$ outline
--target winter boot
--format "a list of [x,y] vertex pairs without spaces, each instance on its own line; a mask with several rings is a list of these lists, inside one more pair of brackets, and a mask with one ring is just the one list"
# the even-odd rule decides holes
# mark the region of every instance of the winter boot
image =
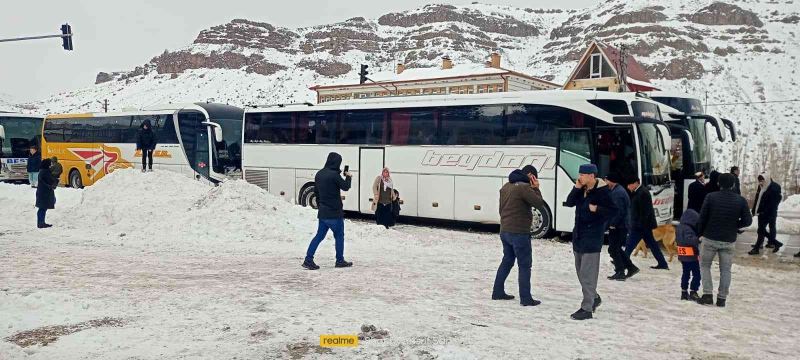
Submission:
[[492,300],[511,300],[515,298],[514,296],[509,294],[505,294],[495,295],[493,293],[492,298]]
[[338,268],[352,267],[354,263],[346,261],[342,260],[344,261],[338,261],[335,263],[335,267]]
[[776,241],[772,252],[775,253],[777,253],[784,244],[782,242],[778,242]]
[[624,271],[619,271],[621,272],[616,272],[611,276],[606,277],[610,280],[623,281],[625,281],[626,277]]
[[598,294],[594,300],[592,308],[592,312],[595,312],[597,308],[601,305],[602,301],[601,297]]
[[687,291],[683,290],[681,293],[681,300],[689,300],[689,293]]
[[800,251],[794,255],[794,257],[799,258],[800,258]]
[[753,247],[748,253],[750,255],[758,255],[759,253],[759,249],[757,247]]
[[592,312],[586,311],[582,309],[579,309],[579,310],[572,314],[571,317],[574,320],[581,320],[592,319],[593,315],[592,316]]
[[724,298],[719,298],[718,296],[716,304],[717,307],[725,307],[726,305],[726,299]]
[[773,248],[775,247],[775,243],[771,242],[769,242],[763,247],[768,248]]
[[700,298],[700,297],[697,292],[698,291],[691,291],[689,295],[689,300],[697,302]]
[[311,261],[306,260],[302,263],[302,267],[307,269],[310,270],[318,270],[320,267],[313,262],[315,261],[311,260]]
[[667,265],[657,265],[655,266],[651,266],[651,269],[664,270],[669,270],[669,266]]
[[713,303],[713,295],[707,294],[705,294],[697,300],[697,303],[701,305],[712,305]]
[[629,278],[633,276],[639,272],[640,271],[639,268],[633,265],[627,269],[627,270],[626,278]]

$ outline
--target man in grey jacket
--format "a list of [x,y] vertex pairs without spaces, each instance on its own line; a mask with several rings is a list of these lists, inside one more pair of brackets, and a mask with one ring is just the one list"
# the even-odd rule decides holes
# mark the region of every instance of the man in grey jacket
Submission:
[[731,271],[734,249],[734,244],[738,236],[737,231],[752,224],[752,217],[745,199],[733,191],[735,180],[732,174],[722,174],[719,178],[720,191],[709,193],[703,204],[700,214],[700,221],[698,225],[698,233],[701,237],[700,259],[703,294],[698,303],[704,305],[709,305],[713,303],[713,281],[711,277],[711,265],[715,257],[719,253],[720,281],[717,297],[717,306],[725,307],[731,280]]

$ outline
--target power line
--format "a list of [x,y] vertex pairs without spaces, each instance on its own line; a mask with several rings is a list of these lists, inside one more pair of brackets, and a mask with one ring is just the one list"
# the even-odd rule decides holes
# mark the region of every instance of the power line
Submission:
[[709,104],[705,106],[715,106],[736,105],[745,105],[756,104],[777,103],[796,102],[800,102],[800,99],[794,99],[792,100],[784,100],[772,101],[750,102],[726,103],[714,104]]

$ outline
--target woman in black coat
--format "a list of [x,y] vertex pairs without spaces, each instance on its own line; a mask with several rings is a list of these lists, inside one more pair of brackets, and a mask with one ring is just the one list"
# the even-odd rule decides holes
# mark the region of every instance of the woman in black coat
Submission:
[[43,159],[41,163],[38,179],[39,185],[36,192],[37,221],[37,228],[47,228],[52,226],[52,225],[45,223],[45,216],[48,209],[53,209],[56,201],[54,189],[58,186],[58,180],[54,178],[50,170],[51,163],[51,159]]

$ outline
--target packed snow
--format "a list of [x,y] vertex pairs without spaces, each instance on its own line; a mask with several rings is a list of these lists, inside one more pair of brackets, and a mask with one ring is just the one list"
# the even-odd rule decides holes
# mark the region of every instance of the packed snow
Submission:
[[[733,265],[734,279],[728,308],[705,307],[679,300],[680,264],[673,262],[671,271],[649,270],[650,260],[636,259],[643,272],[625,282],[611,282],[603,277],[613,271],[607,260],[602,262],[599,290],[604,302],[592,321],[574,322],[568,316],[578,308],[581,296],[569,244],[546,241],[534,242],[533,291],[543,304],[534,308],[521,308],[516,301],[490,301],[490,290],[502,250],[497,235],[402,225],[388,231],[367,221],[346,221],[346,258],[356,263],[352,269],[333,269],[334,251],[331,236],[321,245],[316,259],[323,269],[310,272],[299,267],[316,226],[315,211],[287,203],[244,181],[230,181],[214,188],[170,172],[143,173],[120,169],[86,190],[57,189],[57,207],[47,215],[54,228],[35,229],[34,190],[24,185],[0,185],[0,249],[0,359],[255,358],[366,358],[475,359],[546,355],[550,358],[643,358],[656,359],[695,358],[790,358],[797,354],[797,332],[800,280],[794,272]],[[318,348],[320,334],[358,334],[362,327],[370,330],[357,348]],[[54,326],[63,334],[23,348],[9,341]],[[507,292],[518,295],[515,272],[507,280]]]

